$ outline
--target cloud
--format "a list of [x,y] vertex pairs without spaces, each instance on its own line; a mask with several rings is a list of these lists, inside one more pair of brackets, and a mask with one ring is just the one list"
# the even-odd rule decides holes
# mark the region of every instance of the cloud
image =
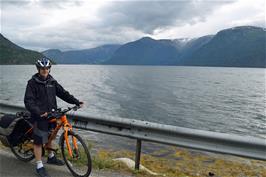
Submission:
[[19,45],[23,47],[41,51],[50,48],[57,48],[62,50],[90,48],[105,44],[116,43],[122,44],[131,41],[136,40],[144,36],[148,36],[156,38],[166,38],[197,37],[202,35],[213,34],[222,29],[234,26],[245,25],[256,25],[263,26],[265,17],[265,2],[261,0],[254,3],[249,0],[228,1],[216,0],[202,1],[204,0],[172,1],[99,1],[81,1],[77,0],[73,1],[69,0],[51,1],[43,0],[21,1],[9,1],[3,0],[1,10],[1,33],[9,39]]
[[145,33],[152,34],[157,29],[167,28],[173,26],[182,26],[188,24],[194,24],[200,22],[205,21],[208,16],[215,10],[221,6],[230,3],[234,1],[197,1],[189,0],[187,1],[142,1],[116,2],[109,4],[104,7],[99,11],[99,15],[103,20],[103,24],[111,26],[112,25],[117,25],[130,27],[139,30],[143,31]]
[[82,5],[84,1],[80,0],[3,0],[1,1],[2,7],[15,6],[19,6],[21,7],[31,5],[36,5],[45,7],[50,8],[64,8],[66,6],[78,6]]
[[231,27],[240,26],[250,25],[262,27],[266,28],[265,21],[265,1],[259,0],[255,4],[248,0],[240,0],[232,3],[223,5],[222,7],[218,8],[204,21],[196,23],[192,25],[185,25],[178,27],[178,26],[166,29],[155,33],[153,37],[157,39],[164,38],[177,38],[188,37],[192,38],[194,37],[198,37],[209,34],[215,34],[222,29],[231,28]]
[[1,3],[1,8],[9,6],[19,6],[28,5],[26,4],[30,3],[30,1],[26,1],[20,0],[22,1],[14,0],[2,0]]

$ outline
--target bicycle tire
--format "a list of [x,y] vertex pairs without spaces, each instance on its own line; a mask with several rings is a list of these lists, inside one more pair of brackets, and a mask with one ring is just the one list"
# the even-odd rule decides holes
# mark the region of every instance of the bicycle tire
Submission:
[[19,154],[20,153],[16,151],[15,147],[18,147],[16,146],[10,145],[10,148],[12,152],[16,157],[18,159],[24,162],[28,162],[34,159],[35,157],[33,152],[32,150],[32,155],[30,155],[30,156],[26,158],[27,157],[23,157]]
[[72,174],[73,176],[78,177],[88,177],[90,175],[92,167],[92,163],[90,154],[88,149],[85,143],[81,137],[77,134],[72,131],[69,131],[68,134],[68,136],[74,136],[81,144],[85,151],[86,156],[88,164],[87,165],[88,169],[87,169],[86,173],[81,175],[76,172],[72,167],[70,163],[67,159],[65,153],[65,141],[64,134],[63,132],[60,138],[60,143],[61,151],[63,158],[64,161],[68,168]]

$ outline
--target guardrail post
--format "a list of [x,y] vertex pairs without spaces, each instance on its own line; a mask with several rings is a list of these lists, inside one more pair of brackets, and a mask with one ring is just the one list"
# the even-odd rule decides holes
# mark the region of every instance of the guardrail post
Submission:
[[141,149],[141,139],[137,139],[136,146],[135,161],[135,170],[139,170],[140,164]]

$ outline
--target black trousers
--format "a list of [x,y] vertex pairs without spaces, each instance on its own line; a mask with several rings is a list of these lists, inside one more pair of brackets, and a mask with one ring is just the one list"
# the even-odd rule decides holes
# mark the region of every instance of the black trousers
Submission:
[[44,118],[40,118],[34,119],[33,117],[34,122],[33,123],[34,127],[33,128],[33,136],[34,144],[38,145],[42,145],[47,143],[48,142],[49,132],[56,127],[56,122],[51,123],[49,122]]

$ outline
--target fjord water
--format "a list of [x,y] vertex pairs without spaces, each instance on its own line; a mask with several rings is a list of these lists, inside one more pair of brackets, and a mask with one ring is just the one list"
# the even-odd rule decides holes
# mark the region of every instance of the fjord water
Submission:
[[[205,130],[265,138],[266,132],[266,123],[265,106],[266,102],[265,93],[265,69],[261,68],[197,67],[167,66],[113,66],[91,65],[57,65],[52,67],[51,73],[56,80],[74,95],[81,100],[86,102],[86,106],[82,111],[94,116],[113,116],[150,121],[159,123]],[[0,91],[1,101],[18,104],[23,104],[23,98],[27,81],[36,71],[35,66],[31,65],[25,65],[21,66],[15,65],[2,65],[0,70],[1,84]],[[65,106],[66,104],[59,100],[59,106]]]

